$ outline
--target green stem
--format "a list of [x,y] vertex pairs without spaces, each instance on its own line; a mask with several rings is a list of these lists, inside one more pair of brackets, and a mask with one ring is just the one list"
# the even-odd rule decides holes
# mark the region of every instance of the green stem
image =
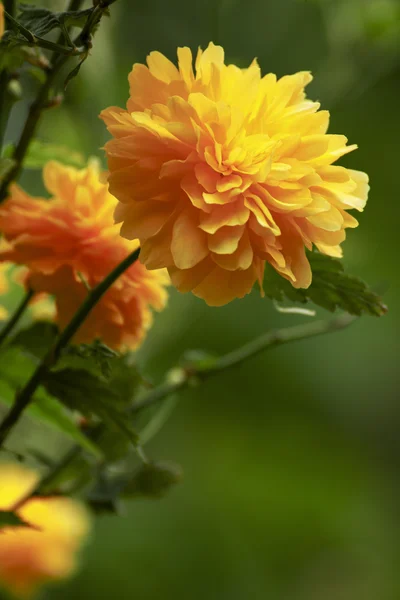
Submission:
[[0,425],[0,449],[27,407],[32,400],[34,394],[41,383],[49,371],[57,362],[63,349],[66,347],[95,306],[107,291],[122,274],[127,269],[139,258],[140,249],[137,249],[129,255],[99,284],[91,290],[82,304],[69,323],[61,333],[57,339],[22,390],[18,392],[14,403],[9,411]]
[[[3,179],[0,186],[0,203],[6,199],[10,183],[16,179],[20,173],[29,145],[34,135],[43,112],[49,105],[50,93],[59,73],[63,67],[75,50],[72,50],[68,55],[57,56],[52,65],[48,70],[46,80],[40,89],[38,96],[31,106],[20,138],[13,155],[14,165]],[[79,46],[83,40],[86,46],[90,39],[93,29],[98,23],[108,6],[117,0],[100,0],[97,6],[91,11],[81,32],[74,41],[74,46]],[[4,85],[0,89],[0,110],[4,104],[1,97],[4,93]],[[79,7],[81,3],[77,0],[71,0],[70,6],[75,7]],[[0,125],[0,139],[1,137],[1,123]]]
[[328,333],[343,330],[355,321],[356,317],[346,314],[327,321],[317,321],[266,333],[245,345],[217,359],[204,367],[192,367],[181,371],[181,377],[173,381],[167,381],[149,392],[138,402],[133,406],[131,411],[134,415],[158,403],[168,396],[187,387],[193,381],[197,378],[201,381],[240,364],[266,350],[284,344],[322,335]]
[[34,290],[28,289],[14,313],[11,317],[8,322],[0,333],[0,347],[8,336],[13,330],[17,324],[27,308],[34,294]]
[[[186,369],[173,370],[166,381],[146,394],[143,398],[132,407],[130,413],[132,417],[144,410],[157,404],[172,395],[188,387],[194,379],[201,383],[211,376],[238,365],[263,351],[279,345],[302,340],[345,329],[355,321],[356,317],[346,314],[330,320],[308,323],[267,333],[237,349],[217,359],[211,364],[204,368],[194,367]],[[51,487],[51,483],[57,479],[61,472],[71,464],[82,452],[82,447],[77,445],[72,448],[39,484],[37,488],[31,495],[41,493]],[[98,433],[103,429],[101,424],[91,432],[90,437],[95,441]],[[29,498],[23,499],[23,503]],[[153,432],[149,431],[151,437]]]
[[250,358],[255,356],[267,349],[288,343],[322,335],[328,333],[338,331],[346,328],[356,320],[356,317],[346,314],[326,321],[317,321],[266,333],[238,349],[227,354],[218,359],[210,366],[197,370],[197,374],[201,377],[207,377],[238,365]]

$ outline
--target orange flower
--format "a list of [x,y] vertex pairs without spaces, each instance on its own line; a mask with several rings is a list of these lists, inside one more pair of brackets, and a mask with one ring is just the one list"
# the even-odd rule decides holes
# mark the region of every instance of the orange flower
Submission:
[[129,77],[130,95],[126,110],[115,107],[107,108],[101,115],[114,139],[105,145],[108,158],[110,191],[120,202],[115,214],[117,222],[122,222],[121,234],[128,239],[139,238],[142,246],[141,259],[149,269],[167,267],[173,283],[182,291],[192,291],[212,305],[221,305],[248,293],[256,280],[262,281],[265,262],[269,263],[296,287],[309,287],[312,275],[304,250],[315,245],[321,252],[339,257],[346,227],[356,227],[357,222],[346,210],[354,208],[362,211],[367,199],[368,179],[364,173],[331,165],[356,146],[346,146],[347,139],[340,135],[326,135],[330,113],[318,110],[320,105],[305,98],[304,87],[313,79],[309,73],[303,72],[277,79],[272,73],[262,77],[256,60],[246,69],[224,64],[224,50],[211,43],[204,53],[199,49],[193,73],[191,50],[178,47],[178,68],[160,53],[152,51],[147,60],[148,67],[136,63]]
[[0,41],[2,37],[5,29],[4,16],[4,8],[3,4],[0,0]]
[[[7,526],[0,529],[0,583],[17,595],[24,598],[31,596],[42,585],[50,581],[63,579],[70,576],[76,568],[75,556],[89,530],[89,519],[84,507],[72,500],[64,497],[35,497],[25,502],[15,513],[28,525],[16,526]],[[14,507],[33,490],[38,482],[37,474],[20,465],[12,464],[0,464],[0,511],[12,511]]]
[[[9,199],[0,210],[0,227],[9,243],[9,248],[0,253],[0,260],[7,260],[29,267],[27,282],[36,292],[54,293],[57,309],[57,321],[61,327],[66,325],[87,294],[86,284],[93,288],[120,262],[139,245],[137,241],[130,242],[120,237],[112,216],[117,202],[108,191],[108,186],[99,180],[99,171],[97,165],[91,164],[85,169],[79,170],[50,161],[44,169],[44,183],[53,196],[51,200],[30,197],[17,185],[12,186]],[[152,320],[151,308],[162,310],[166,304],[168,277],[165,271],[148,272],[138,261],[126,271],[103,297],[77,333],[74,342],[89,342],[98,337],[115,349],[133,349],[141,342]]]

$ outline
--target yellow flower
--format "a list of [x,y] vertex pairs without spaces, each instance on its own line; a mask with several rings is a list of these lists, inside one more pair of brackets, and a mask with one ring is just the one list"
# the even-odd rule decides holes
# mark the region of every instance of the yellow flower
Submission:
[[346,210],[354,208],[361,211],[366,203],[369,180],[364,173],[332,165],[343,155],[355,149],[343,135],[326,135],[330,113],[319,110],[320,104],[307,99],[303,89],[313,79],[307,71],[277,79],[273,73],[262,77],[256,60],[246,69],[224,64],[224,49],[211,43],[204,52],[198,51],[194,73],[191,50],[178,47],[178,68],[160,53],[152,51],[147,60],[148,67],[136,63],[129,77],[130,95],[126,110],[115,107],[107,108],[101,115],[114,139],[105,145],[108,158],[110,191],[120,202],[115,214],[116,222],[122,222],[121,235],[129,239],[139,238],[142,246],[141,259],[149,269],[167,267],[173,282],[181,291],[192,291],[212,305],[221,305],[248,293],[256,280],[262,281],[265,262],[269,263],[296,287],[309,287],[312,275],[304,250],[314,245],[323,253],[340,257],[346,228],[357,226],[357,221]]
[[[58,324],[63,327],[67,324],[88,293],[85,285],[95,286],[132,251],[138,247],[138,241],[126,241],[119,235],[118,226],[114,224],[113,214],[117,201],[108,191],[108,186],[99,180],[100,173],[96,164],[90,164],[87,168],[80,170],[50,161],[44,168],[44,182],[52,196],[51,200],[30,197],[17,185],[11,186],[10,197],[0,209],[0,228],[9,243],[9,247],[0,252],[0,260],[6,260],[28,267],[29,271],[24,275],[26,283],[36,292],[54,294],[56,302]],[[90,342],[99,337],[111,347],[122,350],[135,348],[142,340],[152,321],[151,308],[162,311],[167,301],[166,287],[170,281],[165,270],[149,272],[141,263],[136,262],[122,275],[103,297],[81,327],[74,338],[74,342]]]
[[[17,596],[25,598],[35,593],[40,586],[50,581],[63,579],[70,576],[76,568],[76,554],[89,531],[89,519],[84,507],[71,499],[63,497],[35,497],[26,501],[15,512],[27,525],[17,526],[7,526],[0,529],[0,583]],[[0,511],[12,511],[15,506],[33,490],[38,482],[38,475],[22,466],[14,464],[0,464]]]

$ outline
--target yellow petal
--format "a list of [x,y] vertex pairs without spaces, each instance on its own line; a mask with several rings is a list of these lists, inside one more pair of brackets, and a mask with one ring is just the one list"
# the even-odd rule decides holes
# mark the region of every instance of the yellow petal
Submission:
[[247,221],[249,217],[250,211],[244,204],[243,200],[239,198],[239,200],[225,205],[213,207],[212,212],[202,214],[200,218],[200,228],[207,233],[214,234],[219,229],[224,226],[229,226],[244,225]]
[[209,306],[221,306],[231,301],[236,298],[241,298],[250,293],[257,278],[257,271],[253,266],[244,271],[227,271],[217,265],[204,279],[201,284],[193,289],[193,293],[197,296],[204,299]]
[[11,510],[14,505],[20,500],[26,496],[32,491],[39,480],[38,474],[18,464],[5,463],[0,465],[0,510],[6,511]]
[[208,236],[208,246],[209,250],[218,254],[232,254],[237,249],[239,242],[244,230],[244,226],[235,226],[231,227],[222,227],[214,234]]
[[254,256],[252,246],[251,246],[247,232],[245,230],[239,242],[238,247],[232,254],[213,254],[213,258],[214,262],[223,268],[231,271],[248,269],[252,264]]
[[147,63],[151,74],[155,76],[158,79],[167,83],[175,79],[179,79],[179,72],[175,65],[161,53],[157,51],[153,51],[148,55],[147,59]]
[[207,236],[199,227],[195,217],[188,211],[183,211],[177,218],[173,227],[171,250],[174,262],[177,268],[182,269],[188,269],[193,267],[203,260],[208,255]]

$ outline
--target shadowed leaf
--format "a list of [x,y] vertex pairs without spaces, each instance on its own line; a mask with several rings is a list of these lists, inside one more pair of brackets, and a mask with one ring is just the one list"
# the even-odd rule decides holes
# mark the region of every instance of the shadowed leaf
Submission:
[[296,289],[291,284],[267,264],[263,284],[264,291],[267,297],[279,301],[286,299],[295,302],[305,303],[310,301],[323,308],[332,312],[337,309],[341,309],[353,315],[359,316],[363,314],[368,314],[374,316],[382,316],[387,312],[387,308],[380,297],[367,286],[361,279],[345,273],[342,263],[338,260],[316,252],[309,252],[308,256],[313,274],[312,283],[308,289]]

